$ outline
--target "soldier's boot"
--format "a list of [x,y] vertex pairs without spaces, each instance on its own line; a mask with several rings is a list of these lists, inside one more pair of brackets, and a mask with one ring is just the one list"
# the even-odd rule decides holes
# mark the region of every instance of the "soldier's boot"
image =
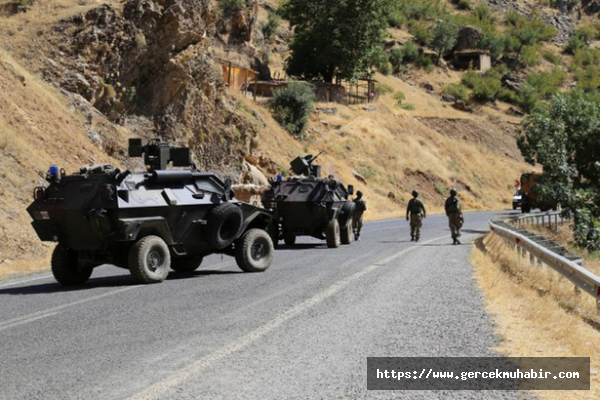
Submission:
[[455,243],[456,245],[460,245],[462,243],[457,239],[455,239]]
[[415,241],[416,242],[418,242],[420,240],[420,236],[416,236]]

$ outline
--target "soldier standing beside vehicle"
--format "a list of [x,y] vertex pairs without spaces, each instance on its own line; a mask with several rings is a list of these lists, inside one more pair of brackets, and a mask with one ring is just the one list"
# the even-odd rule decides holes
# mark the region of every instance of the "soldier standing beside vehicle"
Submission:
[[407,221],[410,220],[411,236],[411,241],[419,241],[420,237],[420,232],[422,225],[422,219],[426,217],[426,212],[425,207],[422,201],[418,198],[419,194],[417,190],[413,190],[412,194],[413,198],[409,202],[407,206],[406,213],[406,217]]
[[460,231],[464,221],[463,217],[460,203],[457,197],[457,193],[456,189],[450,189],[450,197],[446,199],[445,206],[445,210],[449,220],[449,225],[454,245],[460,244],[460,242],[457,238],[461,236]]
[[356,197],[353,201],[355,204],[355,209],[354,213],[352,217],[352,227],[354,235],[355,240],[358,241],[360,236],[361,231],[363,224],[363,215],[366,210],[366,202],[362,198],[363,194],[360,190],[356,192]]

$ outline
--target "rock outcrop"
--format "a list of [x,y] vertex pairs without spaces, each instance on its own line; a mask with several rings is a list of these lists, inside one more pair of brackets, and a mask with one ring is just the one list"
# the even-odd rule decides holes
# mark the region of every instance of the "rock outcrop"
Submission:
[[[115,122],[124,122],[129,116],[144,117],[152,121],[155,132],[148,133],[189,145],[196,151],[199,167],[224,168],[220,171],[234,176],[238,175],[244,151],[252,137],[256,135],[254,128],[231,110],[222,94],[222,84],[213,69],[209,43],[206,39],[206,32],[213,19],[209,0],[129,0],[124,4],[122,13],[108,5],[102,5],[85,13],[61,22],[56,28],[60,35],[49,58],[56,60],[48,64],[46,77],[67,90],[81,95],[95,107]],[[237,171],[225,170],[230,165],[238,165]]]

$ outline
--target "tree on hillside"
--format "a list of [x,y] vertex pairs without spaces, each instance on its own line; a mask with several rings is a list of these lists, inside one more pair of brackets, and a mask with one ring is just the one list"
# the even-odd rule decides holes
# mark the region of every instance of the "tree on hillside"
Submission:
[[437,52],[438,56],[437,63],[439,64],[441,57],[449,51],[456,45],[458,33],[458,27],[454,24],[450,22],[446,21],[442,21],[436,26],[431,43],[431,47]]
[[288,75],[306,79],[322,79],[327,82],[332,82],[335,75],[348,79],[356,79],[369,72],[381,47],[387,27],[387,16],[391,0],[289,0],[282,6],[282,14],[294,28],[294,35],[290,45],[291,55],[287,62],[286,68]]
[[518,61],[521,53],[525,46],[533,46],[541,41],[545,41],[550,39],[556,35],[556,29],[546,24],[543,20],[538,17],[531,18],[516,14],[508,14],[507,21],[509,25],[508,36],[509,45],[516,54],[515,60]]
[[600,163],[597,156],[600,152],[600,103],[587,99],[580,93],[559,94],[553,97],[549,106],[537,109],[524,120],[524,134],[518,138],[518,145],[527,162],[543,166],[543,177],[538,190],[543,201],[558,201],[566,212],[575,215],[575,238],[578,244],[591,250],[600,249],[600,177]]

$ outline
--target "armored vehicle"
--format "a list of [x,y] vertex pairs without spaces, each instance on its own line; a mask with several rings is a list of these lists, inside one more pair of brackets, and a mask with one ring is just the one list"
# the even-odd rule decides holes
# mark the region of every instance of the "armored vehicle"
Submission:
[[[223,180],[216,174],[198,171],[190,161],[189,148],[174,148],[156,138],[143,145],[141,139],[129,139],[129,157],[143,157],[147,171],[134,173],[120,170],[110,165],[83,166],[78,173],[68,175],[56,166],[51,166],[46,176],[49,186],[34,188],[34,200],[27,210],[33,220],[32,225],[41,240],[57,242],[51,260],[52,272],[57,281],[65,285],[83,284],[90,276],[94,267],[104,264],[110,264],[129,269],[135,280],[141,283],[154,283],[164,281],[171,267],[175,272],[191,272],[198,268],[204,256],[213,253],[223,253],[234,256],[239,267],[246,272],[264,271],[270,266],[274,253],[272,240],[268,232],[274,218],[267,210],[237,201],[234,197],[230,180]],[[166,170],[171,161],[173,166],[186,168]]]
[[274,212],[278,225],[278,234],[274,241],[282,239],[288,245],[294,245],[297,236],[304,235],[326,240],[328,247],[337,248],[340,244],[350,244],[352,240],[352,233],[351,220],[356,205],[347,197],[353,194],[353,188],[350,184],[346,190],[345,186],[331,176],[327,178],[320,178],[321,172],[320,166],[312,164],[320,154],[314,157],[310,155],[298,157],[291,162],[291,170],[296,176],[283,180],[281,176],[270,181],[271,186],[262,199],[263,205]]

